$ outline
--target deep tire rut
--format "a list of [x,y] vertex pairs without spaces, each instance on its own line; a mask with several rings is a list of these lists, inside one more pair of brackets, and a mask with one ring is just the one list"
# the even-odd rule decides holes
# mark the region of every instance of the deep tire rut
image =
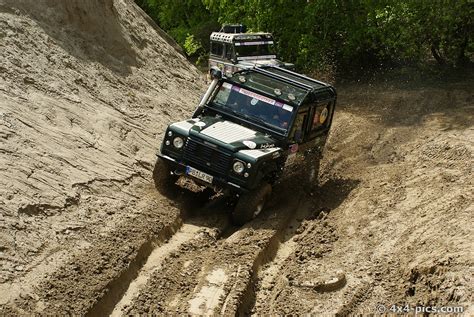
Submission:
[[183,224],[181,228],[171,237],[169,241],[155,248],[148,257],[145,264],[141,269],[137,277],[129,284],[128,288],[121,299],[115,306],[111,316],[120,316],[121,312],[125,307],[129,306],[133,299],[137,296],[140,289],[145,285],[152,274],[158,270],[161,269],[163,261],[174,251],[178,249],[181,245],[190,241],[199,231],[200,227],[192,224]]
[[132,279],[128,279],[121,287],[120,294],[116,294],[116,301],[111,305],[103,306],[103,311],[95,311],[115,316],[154,313],[179,314],[245,314],[251,310],[255,302],[255,285],[261,267],[274,259],[282,240],[286,239],[288,223],[295,224],[290,220],[301,206],[301,199],[304,194],[300,191],[295,195],[282,195],[288,190],[287,186],[277,186],[272,202],[258,218],[241,227],[231,226],[228,209],[223,200],[207,206],[185,220],[180,228],[165,242],[156,244]]
[[182,224],[182,218],[176,218],[176,220],[161,230],[159,234],[144,242],[139,249],[135,257],[131,262],[127,269],[122,272],[118,277],[110,282],[106,289],[106,291],[102,298],[88,311],[87,316],[102,316],[110,314],[127,290],[127,286],[133,283],[136,279],[145,262],[147,262],[156,246],[161,244],[172,236],[179,229]]

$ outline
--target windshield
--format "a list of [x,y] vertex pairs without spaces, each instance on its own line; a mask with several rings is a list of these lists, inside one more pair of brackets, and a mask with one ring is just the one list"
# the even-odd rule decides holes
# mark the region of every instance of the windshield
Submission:
[[273,78],[270,76],[253,71],[247,72],[240,72],[232,74],[232,81],[241,82],[242,77],[246,86],[283,100],[289,103],[294,103],[299,104],[303,102],[308,92],[308,89],[301,88],[292,84]]
[[236,58],[243,60],[247,57],[255,57],[276,58],[276,56],[274,48],[273,41],[260,41],[256,42],[239,42],[235,43]]
[[218,93],[215,96],[212,101],[215,107],[228,113],[231,113],[239,117],[262,124],[270,128],[275,128],[281,131],[287,131],[291,120],[294,108],[292,106],[253,92],[232,84],[225,82],[220,86]]

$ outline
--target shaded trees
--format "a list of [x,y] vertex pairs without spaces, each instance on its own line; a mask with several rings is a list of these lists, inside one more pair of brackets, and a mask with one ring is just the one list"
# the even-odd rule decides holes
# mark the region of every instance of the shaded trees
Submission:
[[473,4],[466,0],[438,1],[386,0],[246,0],[136,0],[140,5],[168,32],[183,46],[189,55],[204,54],[208,51],[209,34],[218,29],[221,23],[245,23],[251,31],[265,31],[272,32],[277,40],[277,46],[280,54],[284,60],[294,62],[300,70],[309,71],[332,65],[341,70],[354,69],[401,63],[420,64],[432,59],[443,65],[460,66],[471,60],[474,46],[472,40],[473,25],[472,21]]

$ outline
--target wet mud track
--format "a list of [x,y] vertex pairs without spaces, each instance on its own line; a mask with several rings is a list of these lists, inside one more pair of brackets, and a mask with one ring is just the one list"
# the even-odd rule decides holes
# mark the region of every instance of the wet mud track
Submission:
[[[109,315],[115,316],[150,313],[207,314],[240,314],[250,312],[255,301],[255,286],[259,269],[274,258],[286,228],[296,214],[300,215],[306,193],[295,184],[296,179],[289,184],[276,185],[272,199],[262,214],[256,219],[242,227],[235,226],[230,222],[229,207],[224,197],[212,200],[198,210],[190,211],[188,205],[197,197],[190,194],[182,199],[188,200],[183,204],[183,218],[174,231],[149,243],[153,248],[145,251],[146,256],[138,254],[137,265],[132,265],[120,276],[127,276],[113,282],[103,297],[88,311],[88,315]],[[290,226],[295,228],[299,225],[293,221]]]

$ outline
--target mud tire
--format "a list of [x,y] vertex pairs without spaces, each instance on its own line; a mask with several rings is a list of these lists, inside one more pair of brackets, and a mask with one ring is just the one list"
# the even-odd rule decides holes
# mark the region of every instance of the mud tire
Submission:
[[271,194],[272,190],[271,184],[263,183],[253,190],[240,196],[234,209],[232,213],[232,220],[234,224],[238,225],[242,225],[248,222],[260,214],[269,198]]
[[171,171],[170,165],[165,161],[160,158],[158,158],[155,164],[153,172],[153,178],[156,190],[164,196],[169,198],[173,198],[176,194],[178,189],[175,183],[177,181],[178,177],[172,174]]

